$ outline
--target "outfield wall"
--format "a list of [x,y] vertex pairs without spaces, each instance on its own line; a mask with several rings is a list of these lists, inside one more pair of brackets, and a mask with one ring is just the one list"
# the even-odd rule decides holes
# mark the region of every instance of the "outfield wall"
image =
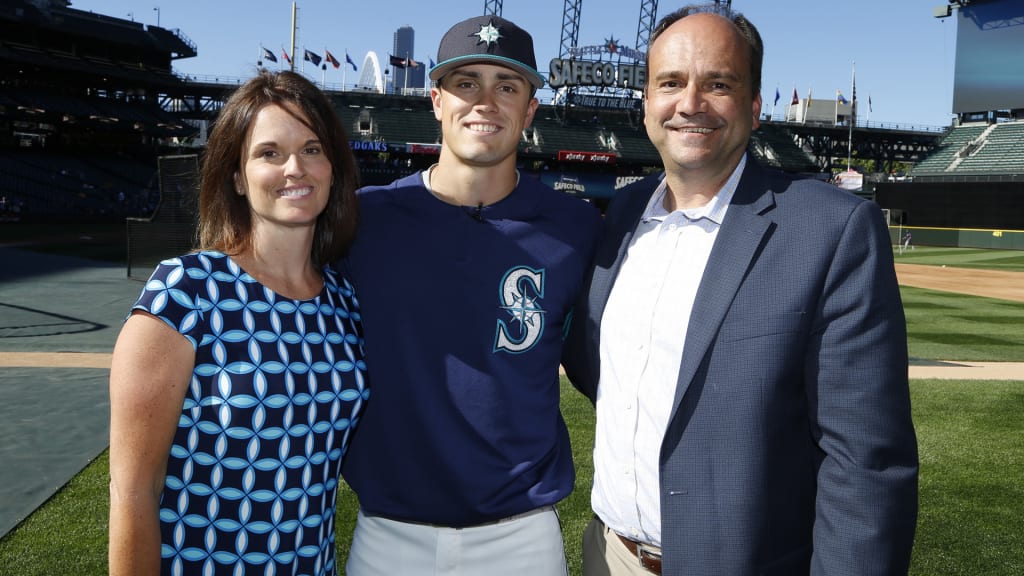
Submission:
[[902,183],[879,183],[875,189],[875,201],[883,208],[902,214],[902,224],[912,226],[955,229],[1024,230],[1024,182],[906,182]]
[[1019,230],[934,228],[903,226],[892,224],[889,229],[890,239],[894,245],[900,242],[906,233],[910,232],[913,245],[922,245],[948,247],[981,248],[1024,250],[1024,231]]

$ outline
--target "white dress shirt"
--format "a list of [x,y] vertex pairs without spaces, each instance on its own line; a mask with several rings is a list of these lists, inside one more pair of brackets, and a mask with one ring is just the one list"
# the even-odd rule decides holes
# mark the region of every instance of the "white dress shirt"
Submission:
[[663,206],[667,187],[663,179],[642,215],[608,299],[601,323],[600,374],[596,405],[597,419],[594,458],[593,510],[609,528],[625,537],[656,546],[661,546],[659,453],[672,408],[690,314],[711,250],[745,164],[745,155],[722,189],[705,206],[669,212]]

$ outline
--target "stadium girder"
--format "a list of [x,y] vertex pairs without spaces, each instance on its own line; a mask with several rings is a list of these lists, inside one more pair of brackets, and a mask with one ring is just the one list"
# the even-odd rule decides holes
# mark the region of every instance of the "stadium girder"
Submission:
[[484,5],[484,15],[493,15],[501,17],[502,15],[502,0],[485,0]]
[[561,32],[559,57],[564,58],[570,54],[572,49],[578,45],[579,30],[580,24],[580,17],[582,5],[582,0],[565,0],[563,9],[562,28]]
[[648,48],[650,37],[655,25],[656,21],[658,3],[657,0],[641,0],[641,12],[638,24],[635,49],[640,52],[646,53]]
[[819,168],[826,173],[845,168],[845,159],[849,151],[852,158],[875,162],[875,171],[888,173],[893,170],[895,163],[916,163],[936,148],[946,132],[859,127],[854,127],[852,134],[852,149],[849,144],[851,133],[848,126],[821,125],[794,123],[781,123],[792,135],[797,144],[812,154]]

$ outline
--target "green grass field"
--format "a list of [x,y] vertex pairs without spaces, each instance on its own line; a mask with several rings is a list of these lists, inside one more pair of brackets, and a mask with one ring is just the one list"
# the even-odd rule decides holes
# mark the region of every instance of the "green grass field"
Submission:
[[902,287],[901,291],[907,323],[910,358],[973,361],[1020,361],[1024,344],[1024,303],[906,287]]
[[1024,574],[1024,481],[1024,382],[919,380],[911,383],[915,427],[918,435],[921,470],[919,481],[920,509],[911,575],[980,575],[1003,576]]
[[[1024,532],[1021,528],[1024,500],[1024,382],[917,380],[911,382],[914,418],[921,453],[920,510],[917,535],[910,573],[915,576],[957,575],[994,576],[1024,574]],[[22,524],[0,541],[0,576],[21,576],[63,574],[96,575],[106,574],[106,551],[108,462],[105,452]],[[911,357],[929,360],[979,360],[1024,361],[1024,304],[906,288],[902,290],[907,319]],[[580,542],[583,529],[590,517],[589,494],[594,413],[590,403],[563,381],[562,409],[571,432],[578,475],[575,492],[559,506],[571,574],[581,574]],[[925,263],[970,267],[982,261],[1017,270],[1024,270],[1024,253],[938,249],[919,248],[896,258],[898,262],[938,258]],[[339,561],[346,557],[357,504],[353,493],[345,487],[339,495],[337,535]]]
[[[914,417],[920,445],[921,462],[919,523],[911,570],[913,576],[957,575],[1000,576],[1024,573],[1024,532],[1019,528],[1024,509],[1024,444],[1020,440],[1024,432],[1024,382],[919,380],[911,383]],[[0,542],[0,575],[20,576],[64,574],[95,575],[106,574],[106,535],[108,464],[105,452],[69,483],[60,493]],[[581,574],[581,534],[590,517],[589,485],[592,474],[590,451],[593,440],[593,411],[588,401],[563,382],[563,412],[570,428],[578,472],[576,491],[559,506],[571,574]],[[346,489],[339,496],[337,535],[339,559],[346,557],[357,504],[353,493]]]

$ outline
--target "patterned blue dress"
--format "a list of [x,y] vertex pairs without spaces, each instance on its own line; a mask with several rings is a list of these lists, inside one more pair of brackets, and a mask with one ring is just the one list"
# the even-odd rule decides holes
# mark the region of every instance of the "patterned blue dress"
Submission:
[[324,289],[316,298],[300,301],[282,297],[257,282],[222,252],[204,251],[165,261],[157,267],[133,308],[156,315],[186,337],[196,349],[196,361],[168,461],[165,485],[160,504],[163,574],[280,574],[331,575],[336,574],[334,520],[340,465],[361,411],[368,397],[358,303],[348,282],[326,267],[323,271]]

